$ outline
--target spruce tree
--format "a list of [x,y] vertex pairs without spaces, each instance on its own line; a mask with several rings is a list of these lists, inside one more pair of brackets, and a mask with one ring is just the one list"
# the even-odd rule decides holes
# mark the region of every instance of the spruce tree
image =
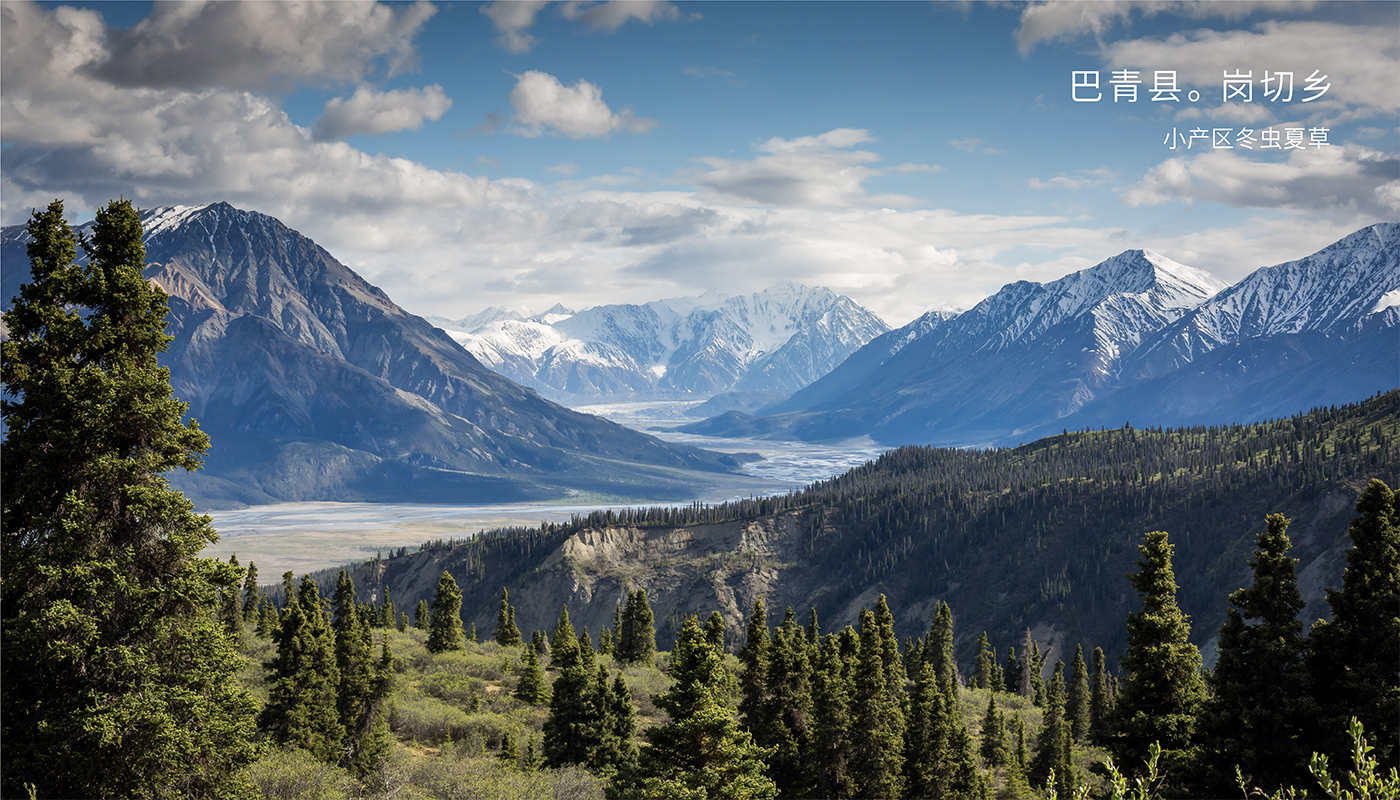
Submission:
[[525,646],[520,674],[514,696],[521,701],[531,705],[541,705],[548,700],[549,694],[542,669],[533,646]]
[[364,616],[356,611],[354,580],[343,569],[338,576],[337,587],[333,597],[336,664],[339,675],[337,690],[337,708],[341,724],[346,734],[339,763],[362,776],[370,774],[379,767],[383,753],[376,740],[379,706],[386,688],[383,683],[380,665],[372,656],[372,635]]
[[1033,642],[1030,661],[1033,665],[1031,672],[1031,680],[1033,688],[1035,705],[1042,707],[1047,703],[1047,685],[1044,679],[1044,663],[1048,652],[1042,652],[1039,648],[1038,642]]
[[987,688],[997,691],[1003,690],[1005,680],[1003,670],[1000,662],[997,657],[997,652],[994,646],[991,651],[990,665],[991,669],[991,680]]
[[431,616],[429,606],[426,600],[420,599],[415,609],[414,626],[421,630],[425,630],[429,627]]
[[725,624],[722,615],[717,611],[713,611],[704,626],[704,631],[711,644],[722,653],[725,652]]
[[166,294],[146,281],[140,219],[129,201],[112,202],[97,212],[90,238],[82,243],[87,265],[77,264],[76,238],[63,218],[63,204],[56,200],[27,223],[31,276],[5,314],[0,405],[5,431],[0,529],[0,696],[4,765],[0,794],[22,798],[31,784],[41,797],[215,796],[248,788],[239,770],[256,757],[250,738],[257,706],[237,681],[241,660],[216,620],[218,591],[238,592],[239,570],[197,555],[217,537],[209,522],[163,476],[173,469],[197,470],[210,441],[171,393],[169,373],[157,360],[171,340],[165,330]]
[[1096,647],[1093,654],[1093,675],[1091,689],[1090,712],[1090,729],[1096,740],[1101,740],[1106,734],[1109,715],[1111,709],[1110,702],[1111,696],[1105,654],[1101,648]]
[[1298,614],[1305,606],[1296,582],[1295,559],[1289,557],[1288,521],[1281,513],[1267,516],[1267,529],[1256,538],[1256,548],[1250,562],[1254,575],[1250,586],[1233,592],[1219,638],[1219,657],[1210,678],[1212,694],[1200,717],[1201,773],[1198,791],[1223,794],[1235,785],[1236,765],[1253,786],[1272,788],[1305,784],[1309,777],[1304,768],[1308,756],[1302,743],[1298,700],[1304,689],[1304,637]]
[[809,796],[815,789],[816,779],[814,765],[810,763],[812,723],[811,666],[808,656],[809,652],[804,630],[796,622],[794,613],[789,609],[782,625],[777,628],[773,637],[766,682],[769,708],[765,715],[769,725],[770,739],[763,745],[772,747],[769,774],[783,796],[798,797]]
[[635,740],[637,729],[636,708],[628,685],[622,673],[618,672],[615,676],[612,685],[608,718],[611,728],[607,734],[617,742],[614,751],[616,759],[614,763],[615,774],[625,775],[633,773],[637,768],[639,753]]
[[336,656],[336,638],[321,600],[316,583],[305,575],[296,594],[287,601],[281,625],[276,635],[277,653],[273,660],[265,664],[270,696],[260,718],[260,725],[274,742],[303,749],[324,762],[333,764],[339,762],[346,733],[338,706],[339,671]]
[[1025,699],[1034,702],[1036,698],[1035,684],[1039,674],[1039,664],[1035,654],[1037,646],[1032,638],[1031,631],[1027,627],[1023,640],[1021,651],[1021,658],[1019,663],[1017,692]]
[[[532,634],[531,641],[531,646],[538,656],[546,656],[549,652],[549,646],[546,634],[541,630],[536,629]],[[605,653],[600,647],[600,653]]]
[[656,649],[654,619],[646,594],[645,589],[638,589],[629,594],[628,602],[621,621],[621,633],[618,645],[618,659],[624,663],[652,663]]
[[[886,598],[883,594],[879,597],[873,613],[882,644],[882,655],[885,667],[887,687],[897,702],[902,702],[906,677],[903,662],[899,652],[897,637],[894,630],[894,617],[888,606]],[[951,612],[948,616],[948,630],[951,637]],[[950,646],[948,663],[953,669]]]
[[947,603],[940,601],[928,635],[928,640],[925,646],[924,658],[932,663],[940,685],[946,683],[950,678],[956,680],[957,673],[953,647],[954,641],[954,629],[952,612]]
[[1111,750],[1118,764],[1128,770],[1140,763],[1153,742],[1161,743],[1165,771],[1178,774],[1193,759],[1192,744],[1196,719],[1205,697],[1199,650],[1189,640],[1189,619],[1178,607],[1172,561],[1173,548],[1165,531],[1147,533],[1140,548],[1139,571],[1128,576],[1143,606],[1140,611],[1130,613],[1127,620],[1128,647],[1120,662],[1125,674],[1113,713]]
[[1378,763],[1393,765],[1400,761],[1400,657],[1400,496],[1379,480],[1372,480],[1357,500],[1355,517],[1348,530],[1352,545],[1348,553],[1341,591],[1329,588],[1326,596],[1331,609],[1331,621],[1316,623],[1309,636],[1308,670],[1319,709],[1314,716],[1313,748],[1340,759],[1347,750],[1346,729],[1348,716],[1355,716],[1363,724],[1368,740],[1373,742]]
[[748,622],[745,643],[739,654],[743,669],[740,675],[741,694],[739,704],[741,718],[757,744],[762,747],[769,747],[773,738],[771,721],[768,716],[770,709],[767,679],[770,645],[770,634],[766,619],[766,612],[761,597],[755,600],[753,611]]
[[905,789],[908,796],[919,798],[937,798],[941,790],[939,783],[939,770],[945,764],[950,763],[949,752],[950,743],[944,704],[944,695],[939,685],[935,668],[932,662],[924,661],[916,675],[913,690],[909,697],[909,706],[904,745]]
[[1067,689],[1066,714],[1069,720],[1072,737],[1075,743],[1083,743],[1088,735],[1090,724],[1090,688],[1088,670],[1083,657],[1083,645],[1077,645],[1071,669],[1071,680]]
[[987,632],[983,630],[977,642],[977,653],[974,665],[973,680],[973,687],[980,689],[990,689],[993,685],[992,677],[995,664],[995,657],[991,649]]
[[576,636],[565,608],[556,626],[552,649],[552,665],[561,671],[552,688],[549,714],[543,726],[543,754],[546,765],[553,767],[575,764],[586,765],[594,758],[600,735],[597,702],[593,687],[597,666],[592,648],[580,647],[580,639]]
[[426,646],[429,652],[435,653],[465,649],[461,617],[462,596],[457,584],[447,571],[444,571],[439,581],[431,610],[430,628]]
[[1020,665],[1016,655],[1016,647],[1009,647],[1003,671],[1003,682],[1002,687],[1007,693],[1020,694],[1021,688],[1021,674]]
[[513,738],[508,730],[502,733],[501,747],[496,757],[511,770],[519,769],[519,754]]
[[257,581],[258,571],[255,564],[250,560],[245,577],[242,591],[243,595],[242,614],[243,621],[247,624],[251,625],[256,623],[258,610],[259,593]]
[[1068,797],[1072,794],[1073,782],[1070,757],[1072,736],[1070,723],[1065,714],[1065,702],[1066,698],[1063,661],[1057,662],[1048,690],[1040,734],[1037,738],[1037,750],[1027,775],[1033,784],[1046,784],[1053,769],[1054,777],[1053,787],[1059,797]]
[[851,772],[858,796],[865,798],[897,798],[902,794],[904,785],[903,766],[903,741],[905,722],[899,702],[889,685],[884,642],[879,625],[873,612],[867,610],[861,615],[860,653],[855,676],[852,711],[853,723],[853,757]]
[[987,708],[982,721],[980,754],[989,767],[994,768],[1005,766],[1009,760],[1006,742],[1006,731],[1004,718],[998,712],[995,702],[995,692],[989,692]]
[[496,643],[503,646],[519,646],[522,642],[521,634],[514,621],[514,610],[509,603],[508,590],[503,586],[495,631],[492,637]]
[[711,645],[695,617],[686,617],[672,652],[669,671],[673,681],[671,689],[655,698],[656,705],[669,714],[669,722],[646,730],[647,746],[641,751],[641,768],[613,789],[621,797],[651,797],[752,798],[756,800],[775,797],[778,789],[764,773],[763,750],[754,745],[750,734],[738,726],[728,699],[733,691],[719,651]]
[[818,771],[816,796],[834,798],[850,798],[855,796],[856,789],[851,771],[853,756],[852,706],[854,691],[854,678],[859,652],[859,640],[852,627],[846,626],[840,633],[828,636],[819,651],[818,665],[813,682],[813,715],[814,719],[813,758]]

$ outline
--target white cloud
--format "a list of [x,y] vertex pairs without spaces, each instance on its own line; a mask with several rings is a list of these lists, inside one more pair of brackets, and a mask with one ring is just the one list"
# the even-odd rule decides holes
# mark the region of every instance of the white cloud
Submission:
[[540,71],[532,70],[516,76],[517,82],[510,95],[510,101],[516,112],[517,134],[528,137],[536,137],[546,133],[559,133],[574,139],[604,136],[616,131],[645,133],[656,125],[656,120],[635,117],[629,107],[615,114],[603,100],[601,88],[582,79],[567,88],[556,77]]
[[1061,188],[1075,190],[1102,185],[1118,177],[1118,172],[1107,167],[1101,167],[1090,170],[1079,170],[1072,176],[1061,173],[1056,176],[1043,181],[1034,177],[1027,180],[1027,184],[1030,188],[1040,190],[1054,188]]
[[892,174],[912,174],[916,173],[933,174],[941,172],[945,169],[941,165],[909,163],[904,163],[889,168],[886,172]]
[[1230,150],[1214,150],[1197,155],[1172,158],[1152,168],[1140,181],[1124,189],[1119,198],[1127,206],[1157,205],[1174,200],[1207,200],[1244,208],[1274,208],[1334,219],[1385,218],[1396,210],[1388,207],[1386,186],[1400,178],[1400,156],[1356,145],[1345,145],[1292,151],[1287,161],[1266,161],[1249,158]]
[[1240,19],[1264,8],[1274,14],[1303,12],[1315,6],[1316,2],[1295,0],[1212,2],[1199,2],[1195,0],[1105,0],[1098,2],[1052,0],[1030,3],[1024,8],[1016,35],[1018,49],[1024,54],[1043,41],[1072,40],[1085,35],[1100,37],[1115,27],[1127,25],[1135,12],[1144,17],[1166,14],[1190,18],[1220,17],[1227,19]]
[[[1287,22],[1271,21],[1249,30],[1218,31],[1203,29],[1176,33],[1166,37],[1124,40],[1105,45],[1100,50],[1108,68],[1176,69],[1180,86],[1198,88],[1206,100],[1199,106],[1208,116],[1218,113],[1246,115],[1215,117],[1238,122],[1256,122],[1263,118],[1249,110],[1218,112],[1223,108],[1266,110],[1273,114],[1324,118],[1335,124],[1341,121],[1376,116],[1392,121],[1400,111],[1400,93],[1395,90],[1393,75],[1400,74],[1400,41],[1392,27],[1305,21]],[[1223,73],[1240,69],[1252,72],[1254,87],[1253,103],[1221,103]],[[1293,71],[1293,102],[1265,101],[1260,84],[1265,68],[1272,73]],[[1305,92],[1306,80],[1316,69],[1328,77],[1320,85],[1330,85],[1326,93],[1309,102],[1301,102],[1315,93]]]
[[828,207],[877,204],[916,205],[910,198],[870,197],[863,185],[865,181],[883,173],[868,165],[879,161],[879,156],[870,151],[849,149],[855,145],[875,141],[866,130],[842,128],[819,135],[787,140],[775,137],[754,146],[762,154],[751,160],[696,158],[709,169],[684,175],[705,190],[705,195],[720,202],[779,206]]
[[424,120],[437,121],[452,105],[452,100],[448,98],[440,85],[434,84],[423,88],[378,92],[367,86],[360,86],[349,99],[332,98],[325,104],[323,113],[314,126],[313,135],[319,141],[343,139],[360,134],[380,134],[420,128]]
[[1004,150],[988,147],[982,147],[985,143],[983,139],[974,137],[967,137],[949,141],[950,145],[960,150],[971,153],[978,153],[991,155],[1002,154]]
[[287,88],[292,82],[335,83],[360,81],[383,59],[389,77],[415,67],[418,55],[411,41],[437,9],[428,1],[398,9],[376,3],[313,2],[193,2],[154,4],[151,14],[129,30],[108,29],[109,58],[97,68],[101,75],[112,82],[128,86],[250,89]]
[[557,174],[568,177],[574,175],[578,169],[578,165],[573,162],[564,162],[546,168],[546,172]]
[[548,0],[498,0],[479,7],[480,13],[487,15],[500,33],[497,41],[506,50],[513,53],[528,53],[539,40],[526,32],[535,22],[537,14],[548,4]]
[[[665,0],[611,0],[599,3],[572,0],[563,4],[561,11],[565,18],[587,26],[592,30],[613,33],[628,21],[637,21],[650,25],[660,21],[671,21],[682,19],[684,15],[674,4]],[[699,18],[698,13],[689,18]]]

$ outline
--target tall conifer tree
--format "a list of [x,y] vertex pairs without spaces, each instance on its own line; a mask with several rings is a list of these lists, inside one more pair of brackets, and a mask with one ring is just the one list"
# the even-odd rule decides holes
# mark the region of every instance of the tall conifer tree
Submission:
[[335,635],[321,600],[316,583],[305,575],[296,594],[287,603],[277,635],[277,654],[267,665],[266,680],[269,685],[269,698],[260,718],[260,724],[277,744],[305,749],[321,761],[333,764],[340,760],[345,733],[338,705],[340,675],[336,657]]
[[789,609],[782,624],[773,636],[767,680],[769,710],[764,714],[770,726],[771,740],[764,744],[775,748],[769,759],[770,775],[784,796],[799,797],[812,795],[816,784],[815,765],[810,763],[812,724],[811,665],[808,659],[809,650],[803,628],[796,623],[793,611]]
[[1093,675],[1091,687],[1090,712],[1091,721],[1090,728],[1096,739],[1101,739],[1106,734],[1111,698],[1105,655],[1101,648],[1096,647],[1093,654]]
[[462,596],[457,584],[447,571],[444,571],[439,581],[431,610],[430,628],[426,646],[429,651],[435,653],[465,649],[461,613]]
[[501,594],[500,608],[498,612],[496,627],[493,638],[496,643],[505,646],[519,646],[523,641],[519,630],[514,621],[514,609],[509,603],[509,598],[507,589],[503,587]]
[[207,796],[237,790],[239,769],[256,757],[250,741],[256,704],[236,682],[241,660],[215,620],[218,591],[238,592],[239,570],[197,555],[218,538],[209,523],[163,476],[173,469],[197,470],[210,441],[171,392],[169,373],[157,360],[171,340],[164,329],[168,306],[165,293],[146,281],[140,217],[129,201],[115,201],[98,210],[81,267],[61,202],[56,200],[27,223],[31,276],[5,314],[0,375],[5,433],[0,529],[0,659],[4,764],[0,794],[22,798],[29,783],[43,796]]
[[739,705],[741,718],[759,746],[768,748],[773,737],[769,715],[768,669],[771,639],[762,598],[755,599],[753,611],[748,622],[744,647],[740,652],[740,660],[744,668],[740,675],[741,695]]
[[1071,668],[1071,680],[1067,689],[1066,714],[1070,722],[1072,738],[1075,743],[1081,743],[1085,741],[1089,731],[1091,716],[1091,696],[1088,669],[1083,657],[1083,645],[1077,645]]
[[986,631],[983,631],[977,643],[977,653],[974,665],[973,684],[975,688],[984,689],[990,689],[993,685],[993,674],[995,666],[995,656],[990,646],[989,639]]
[[814,712],[813,756],[818,769],[816,796],[832,798],[850,798],[855,796],[856,790],[852,768],[854,753],[852,722],[853,717],[854,677],[859,657],[859,638],[849,625],[840,632],[827,637],[819,655],[819,665],[813,680]]
[[853,758],[851,772],[858,796],[870,798],[897,798],[903,793],[903,741],[905,722],[900,704],[889,686],[884,643],[879,624],[873,612],[867,610],[861,615],[860,650],[854,684],[853,711]]

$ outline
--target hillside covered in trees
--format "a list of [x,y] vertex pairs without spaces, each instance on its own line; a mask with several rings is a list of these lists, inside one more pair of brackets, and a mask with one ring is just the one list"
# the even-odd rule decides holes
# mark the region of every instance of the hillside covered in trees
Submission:
[[[393,553],[355,568],[356,583],[406,606],[428,597],[445,569],[462,585],[464,620],[486,629],[502,585],[517,599],[523,629],[547,628],[565,603],[580,623],[600,631],[632,589],[646,588],[656,609],[659,637],[669,644],[683,614],[718,609],[734,630],[760,595],[773,608],[814,609],[835,627],[855,622],[878,594],[888,595],[902,639],[927,629],[939,601],[958,610],[959,657],[971,658],[974,632],[986,630],[1000,649],[1020,641],[1026,627],[1054,658],[1090,642],[1116,659],[1125,642],[1121,621],[1132,607],[1125,576],[1144,531],[1167,530],[1176,544],[1181,606],[1193,618],[1192,640],[1205,646],[1222,623],[1226,596],[1248,580],[1246,556],[1268,513],[1290,517],[1307,621],[1327,615],[1322,587],[1339,583],[1347,528],[1359,490],[1372,478],[1400,483],[1400,390],[1359,402],[1259,424],[1162,430],[1129,428],[1065,433],[1019,447],[984,451],[918,447],[901,448],[850,472],[790,494],[715,505],[600,512],[563,524],[486,532],[470,540],[428,542],[416,553]],[[335,578],[331,570],[316,577],[328,592]]]

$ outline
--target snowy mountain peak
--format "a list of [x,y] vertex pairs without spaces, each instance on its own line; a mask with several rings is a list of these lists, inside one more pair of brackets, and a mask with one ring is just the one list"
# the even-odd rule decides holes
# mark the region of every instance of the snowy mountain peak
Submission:
[[144,234],[143,239],[147,239],[158,234],[174,230],[184,225],[189,218],[209,207],[210,203],[198,206],[177,205],[161,207],[145,211],[140,215]]

